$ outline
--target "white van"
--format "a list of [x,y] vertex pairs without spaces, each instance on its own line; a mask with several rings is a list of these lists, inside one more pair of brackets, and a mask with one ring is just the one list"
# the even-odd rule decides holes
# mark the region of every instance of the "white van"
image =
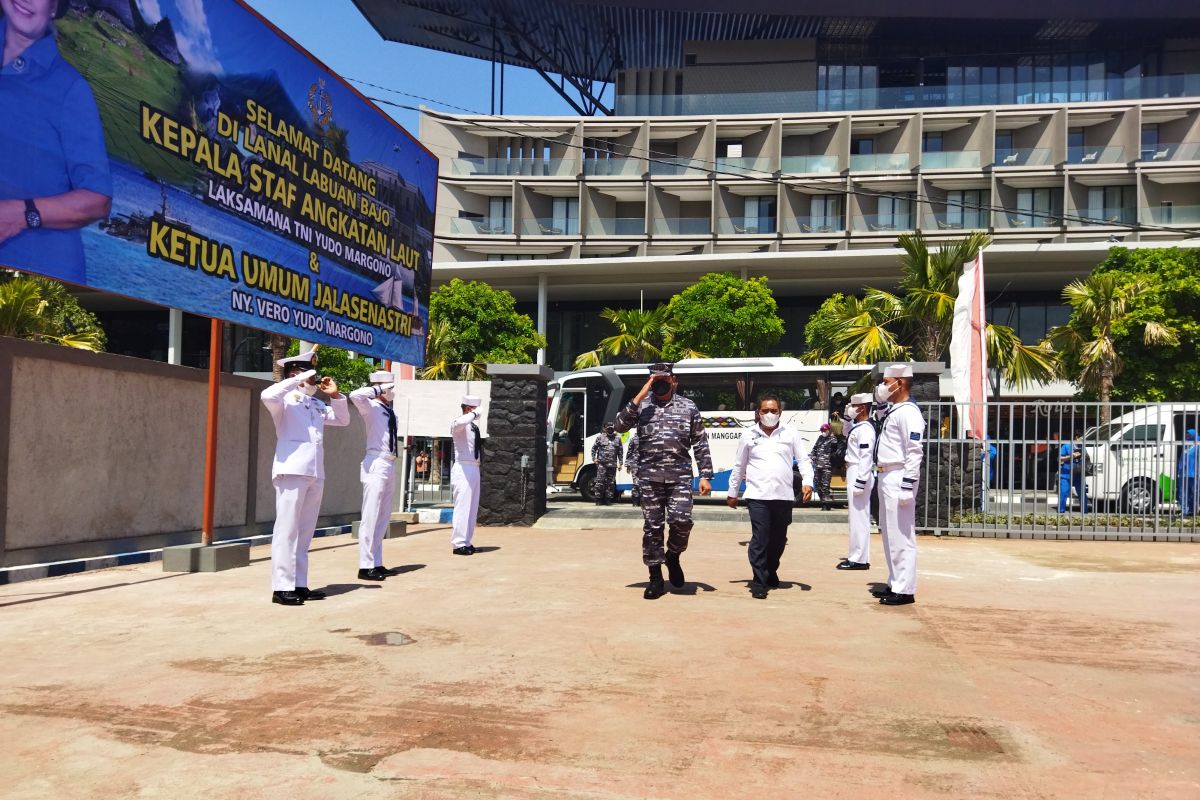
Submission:
[[1178,503],[1177,470],[1185,442],[1185,434],[1188,429],[1200,428],[1200,403],[1170,403],[1139,407],[1120,415],[1107,424],[1090,429],[1084,435],[1084,450],[1091,462],[1092,474],[1085,478],[1089,500],[1117,504],[1123,513],[1146,514]]

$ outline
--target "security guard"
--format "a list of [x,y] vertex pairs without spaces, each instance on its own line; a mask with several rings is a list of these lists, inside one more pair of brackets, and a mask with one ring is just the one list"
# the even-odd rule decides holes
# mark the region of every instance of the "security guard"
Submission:
[[388,371],[374,371],[369,376],[370,384],[350,393],[350,399],[363,419],[366,430],[366,453],[360,469],[360,479],[363,485],[363,498],[359,529],[359,568],[357,577],[361,580],[382,581],[392,574],[383,564],[382,548],[385,534],[390,524],[395,488],[395,463],[398,456],[397,418],[392,406],[394,395],[394,375]]
[[[713,470],[707,435],[699,410],[692,401],[676,394],[677,384],[671,363],[651,364],[647,382],[629,404],[618,413],[614,429],[621,434],[636,426],[639,445],[638,460],[634,467],[644,517],[643,562],[649,569],[649,582],[644,592],[645,599],[656,599],[665,592],[661,566],[665,560],[672,586],[678,588],[684,585],[684,574],[680,564],[680,554],[686,550],[692,526],[692,452],[700,470],[699,491],[702,496],[710,493]],[[670,530],[664,558],[664,521]]]
[[883,383],[876,388],[875,399],[878,403],[890,403],[881,423],[875,450],[881,534],[889,569],[888,590],[878,589],[872,591],[884,605],[903,605],[915,602],[916,571],[916,543],[915,524],[916,498],[922,461],[925,421],[918,406],[909,397],[913,375],[911,365],[891,365],[885,369]]
[[453,522],[452,545],[454,554],[468,556],[476,553],[472,543],[479,506],[480,477],[481,435],[476,422],[480,416],[478,409],[481,404],[480,397],[473,395],[463,395],[461,403],[462,415],[450,423],[455,462],[451,471],[451,480],[453,503]]
[[874,463],[872,459],[876,438],[875,428],[869,417],[873,397],[868,393],[853,394],[847,404],[844,419],[847,440],[846,451],[846,480],[848,499],[849,533],[849,545],[848,556],[837,565],[838,570],[865,570],[870,568],[869,552],[871,523],[870,514],[870,499],[875,483]]
[[[276,491],[276,513],[272,541],[272,602],[286,605],[300,605],[306,600],[322,600],[326,593],[308,588],[308,551],[319,513],[324,485],[323,442],[325,426],[347,426],[349,422],[348,404],[333,379],[327,376],[316,381],[315,350],[278,361],[283,370],[283,380],[261,392],[261,398],[276,426],[277,442],[271,477]],[[314,396],[318,389],[331,399],[329,406]]]
[[605,423],[603,433],[595,439],[591,451],[591,457],[595,467],[595,476],[594,480],[596,505],[609,505],[615,500],[616,492],[615,480],[617,471],[623,463],[623,447],[620,437],[616,435],[613,423]]

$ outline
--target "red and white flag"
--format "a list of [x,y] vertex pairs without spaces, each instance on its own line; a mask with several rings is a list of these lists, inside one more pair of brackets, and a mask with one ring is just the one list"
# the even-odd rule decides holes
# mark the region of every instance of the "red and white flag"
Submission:
[[952,337],[950,344],[950,368],[953,384],[954,401],[959,405],[959,415],[964,435],[981,440],[986,436],[986,404],[988,390],[983,251],[980,250],[974,261],[964,264],[953,315]]

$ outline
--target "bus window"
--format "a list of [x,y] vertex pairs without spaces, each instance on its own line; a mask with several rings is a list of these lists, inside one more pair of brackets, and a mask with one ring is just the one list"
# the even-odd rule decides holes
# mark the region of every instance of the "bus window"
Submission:
[[585,382],[586,400],[586,423],[584,429],[585,439],[601,432],[608,403],[610,392],[607,382],[602,377],[588,377]]

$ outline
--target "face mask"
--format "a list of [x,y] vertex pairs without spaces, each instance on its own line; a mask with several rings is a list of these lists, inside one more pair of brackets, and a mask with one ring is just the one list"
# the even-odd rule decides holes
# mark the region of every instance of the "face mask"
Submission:
[[314,396],[318,389],[317,385],[306,382],[299,387],[302,392],[308,396]]
[[391,403],[394,398],[394,389],[390,389],[380,394],[380,398],[386,402]]
[[874,397],[877,403],[888,403],[894,391],[886,384],[879,384],[874,391]]
[[780,414],[771,412],[760,414],[760,421],[765,427],[772,428],[778,425],[780,420]]
[[667,381],[658,381],[652,384],[651,390],[654,395],[658,397],[663,397],[669,394],[672,390],[671,384]]
[[858,411],[857,407],[853,406],[848,406],[846,413],[841,414],[843,421],[847,423],[852,423],[856,420]]

